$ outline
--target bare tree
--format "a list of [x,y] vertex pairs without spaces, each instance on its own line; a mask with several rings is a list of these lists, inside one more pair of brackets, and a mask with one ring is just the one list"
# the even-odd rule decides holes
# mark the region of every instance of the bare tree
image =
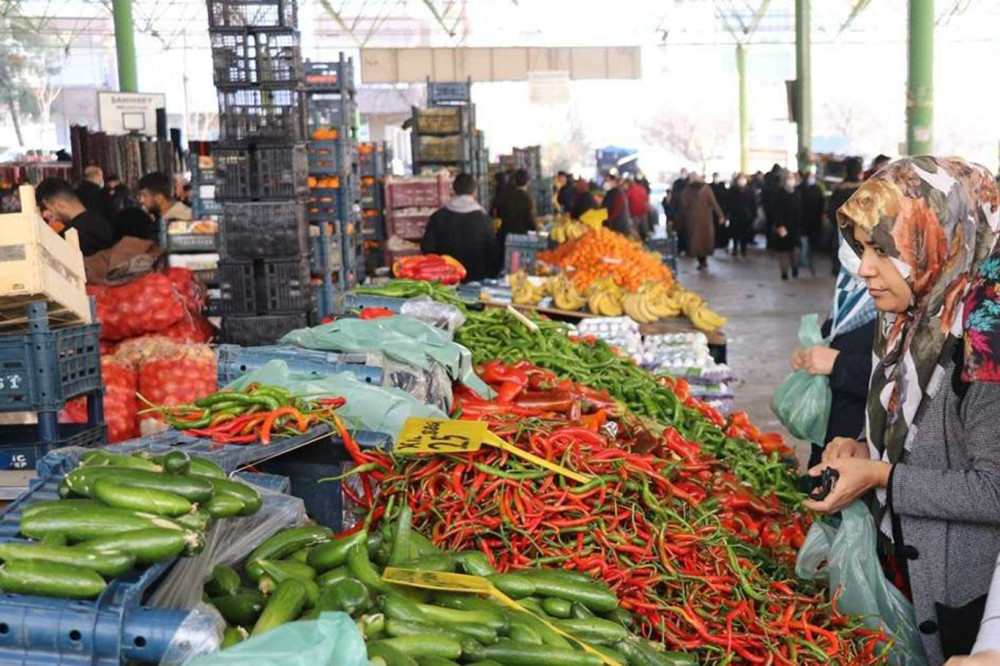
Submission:
[[733,133],[732,120],[720,116],[704,114],[693,115],[674,110],[665,110],[650,117],[642,127],[642,137],[648,143],[666,149],[683,157],[690,162],[700,165],[702,172],[708,171],[708,163],[723,156],[723,152]]

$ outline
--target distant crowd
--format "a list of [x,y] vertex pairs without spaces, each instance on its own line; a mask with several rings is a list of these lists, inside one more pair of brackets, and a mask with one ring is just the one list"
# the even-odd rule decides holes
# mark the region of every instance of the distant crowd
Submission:
[[697,259],[699,270],[706,270],[708,257],[717,249],[729,252],[734,256],[744,256],[759,234],[765,234],[767,248],[777,256],[782,280],[798,277],[800,267],[815,273],[811,255],[817,249],[828,251],[833,259],[833,276],[840,272],[836,249],[839,242],[833,219],[835,211],[846,202],[862,182],[890,162],[889,156],[879,155],[865,172],[861,158],[846,159],[844,177],[829,193],[812,172],[795,173],[776,164],[766,174],[759,171],[752,175],[737,173],[726,183],[717,172],[713,174],[711,184],[701,175],[683,169],[662,201],[663,208],[672,229],[677,233],[680,252]]

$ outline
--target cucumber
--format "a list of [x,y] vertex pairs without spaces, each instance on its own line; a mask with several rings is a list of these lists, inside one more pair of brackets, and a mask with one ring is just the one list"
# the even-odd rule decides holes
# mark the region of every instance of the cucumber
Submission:
[[50,546],[65,546],[68,544],[67,540],[64,535],[60,534],[50,534],[41,540],[40,543]]
[[484,608],[476,610],[456,610],[428,604],[417,604],[418,609],[426,617],[428,622],[449,625],[458,624],[462,625],[473,624],[482,624],[502,633],[508,629],[509,623],[501,611],[488,610]]
[[229,624],[246,627],[251,627],[258,619],[263,611],[265,603],[263,598],[260,594],[253,590],[244,589],[236,594],[211,598],[210,602],[220,613]]
[[84,508],[105,507],[104,503],[96,499],[62,499],[58,500],[45,500],[31,503],[22,509],[20,517],[33,516],[52,509]]
[[418,559],[405,562],[398,566],[405,568],[414,569],[424,571],[454,573],[457,561],[455,556],[450,554],[440,554],[423,556]]
[[464,652],[469,651],[473,652],[481,646],[469,636],[451,628],[445,628],[423,623],[406,622],[392,619],[387,619],[384,626],[385,632],[391,638],[415,635],[425,635],[429,634],[445,636],[459,642]]
[[267,596],[276,590],[277,585],[289,579],[295,579],[304,584],[307,594],[307,606],[312,607],[316,605],[320,593],[318,585],[314,581],[315,571],[306,565],[298,562],[282,561],[273,562],[266,560],[258,560],[259,564],[266,574],[259,580],[259,590]]
[[425,634],[423,635],[411,635],[385,639],[374,642],[383,645],[387,645],[414,658],[431,657],[437,657],[447,659],[458,659],[462,654],[462,645],[457,641],[441,634]]
[[19,542],[0,543],[0,560],[5,562],[22,561],[32,561],[71,565],[89,569],[109,578],[114,578],[131,569],[136,561],[134,555],[121,551],[108,551],[101,553],[81,551],[71,547]]
[[543,645],[560,649],[574,649],[574,645],[563,636],[554,630],[539,618],[526,611],[517,611],[505,608],[502,612],[511,626],[520,626],[537,634]]
[[258,581],[263,572],[257,561],[262,559],[279,560],[300,549],[320,544],[329,540],[332,532],[329,528],[318,526],[302,526],[281,531],[270,537],[254,550],[247,558],[246,573],[251,580]]
[[509,596],[518,599],[534,595],[559,598],[574,602],[579,602],[595,613],[606,613],[614,611],[618,606],[617,596],[607,587],[592,580],[587,582],[572,579],[565,576],[545,571],[534,573],[516,573],[498,574],[488,578],[496,587]]
[[435,657],[425,657],[417,660],[418,666],[459,666],[458,662],[452,660]]
[[340,566],[346,563],[348,551],[356,544],[365,542],[367,538],[367,533],[360,531],[346,537],[326,542],[313,547],[308,556],[307,563],[318,572],[325,572]]
[[238,515],[246,516],[255,514],[260,508],[262,503],[262,499],[260,493],[249,485],[228,479],[208,478],[209,483],[213,486],[215,497],[224,496],[232,497],[242,501],[244,508]]
[[92,492],[95,497],[109,506],[137,511],[146,511],[151,513],[173,517],[183,515],[191,512],[192,506],[191,502],[177,494],[153,489],[120,485],[110,478],[98,478],[92,486]]
[[283,561],[292,561],[302,563],[307,563],[309,554],[313,548],[309,547],[297,551],[285,557]]
[[98,596],[107,587],[104,579],[93,570],[73,565],[36,561],[10,561],[0,566],[0,590],[9,593],[73,599],[91,599]]
[[552,597],[549,597],[542,600],[541,604],[542,608],[547,614],[557,618],[568,619],[571,614],[572,603],[565,600]]
[[518,643],[535,644],[539,645],[544,644],[540,635],[533,627],[523,624],[518,624],[512,623],[508,633],[509,639]]
[[339,581],[350,577],[350,573],[346,566],[341,566],[325,572],[317,577],[316,581],[321,589],[329,586]]
[[574,637],[586,642],[607,643],[613,643],[626,639],[629,635],[628,630],[616,622],[595,617],[590,618],[558,620],[554,622],[555,626]]
[[231,595],[235,594],[240,590],[241,584],[240,578],[236,571],[226,565],[218,564],[213,569],[211,577],[204,585],[204,591],[212,597]]
[[187,453],[179,450],[172,450],[163,456],[163,469],[169,474],[180,475],[188,473],[191,465],[191,458]]
[[20,532],[27,537],[41,539],[52,534],[64,534],[68,540],[72,542],[98,538],[107,535],[154,527],[181,532],[187,531],[183,526],[167,517],[109,507],[71,508],[64,509],[54,508],[34,515],[21,517]]
[[192,532],[182,532],[170,529],[150,528],[108,535],[81,542],[73,546],[74,550],[98,552],[123,552],[131,554],[138,565],[148,565],[178,557],[190,547],[192,538],[197,539],[198,535]]
[[456,555],[456,559],[465,574],[484,577],[488,577],[497,573],[495,569],[484,554],[478,551],[471,550],[461,552]]
[[213,498],[203,505],[205,512],[212,518],[220,519],[244,514],[246,507],[245,503],[239,498],[228,495],[221,495],[217,494]]
[[362,543],[356,543],[348,550],[347,565],[351,575],[372,590],[384,594],[394,591],[392,587],[384,581],[369,560],[366,545]]
[[224,632],[221,646],[221,650],[238,644],[246,640],[250,635],[241,627],[227,627]]
[[74,493],[66,483],[64,478],[57,487],[57,494],[60,499],[68,499],[74,496]]
[[274,593],[268,601],[263,611],[254,626],[250,636],[258,636],[298,617],[305,606],[307,595],[305,587],[301,582],[295,579],[289,579],[280,583]]
[[629,639],[617,643],[613,646],[626,656],[626,663],[630,665],[645,666],[693,666],[697,663],[690,655],[676,652],[665,652],[654,647],[648,642],[630,637]]
[[595,655],[580,651],[543,645],[522,644],[507,640],[503,640],[494,645],[485,647],[472,658],[496,661],[504,666],[535,666],[540,663],[549,666],[602,666],[603,662],[601,658]]
[[371,607],[372,601],[367,588],[360,582],[352,578],[347,578],[325,589],[321,592],[316,605],[321,611],[341,611],[345,612],[353,617],[359,613],[367,610]]
[[571,603],[571,611],[570,616],[574,619],[583,619],[596,617],[596,614],[584,605],[575,601]]
[[179,476],[152,472],[147,470],[111,466],[105,467],[80,467],[66,475],[65,480],[74,493],[88,497],[92,496],[94,482],[99,478],[111,478],[119,484],[175,493],[192,502],[206,502],[213,496],[214,490],[208,479],[191,475]]
[[368,642],[367,651],[370,662],[378,666],[419,666],[418,662],[412,657],[403,652],[397,648],[379,641]]
[[226,478],[227,476],[224,470],[214,463],[204,458],[195,456],[190,458],[188,475],[199,476],[213,478]]
[[129,455],[118,454],[98,449],[92,449],[82,454],[79,459],[80,467],[95,466],[113,466],[147,470],[158,474],[164,470],[163,466],[151,460]]
[[[319,587],[314,581],[301,578],[294,578],[305,586],[307,596],[305,608],[314,608],[319,600],[321,592]],[[278,585],[277,581],[268,574],[263,575],[258,583],[258,591],[266,597],[269,597],[276,589]]]
[[212,517],[204,506],[191,513],[180,516],[174,518],[174,521],[188,529],[203,533],[207,530]]

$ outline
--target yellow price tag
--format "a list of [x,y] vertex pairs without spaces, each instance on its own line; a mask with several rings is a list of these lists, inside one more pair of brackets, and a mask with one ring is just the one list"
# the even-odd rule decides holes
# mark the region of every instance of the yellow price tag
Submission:
[[607,666],[623,666],[620,662],[608,657],[579,639],[557,627],[544,618],[523,607],[498,589],[487,578],[446,572],[434,572],[393,567],[385,567],[382,576],[382,580],[389,583],[435,590],[486,595],[515,610],[529,615],[553,631],[577,643],[585,652],[599,656]]
[[413,455],[476,452],[484,444],[504,450],[538,466],[581,483],[586,483],[591,480],[588,476],[580,474],[512,445],[489,431],[486,423],[481,421],[452,420],[411,417],[405,422],[393,447],[394,452],[403,455]]

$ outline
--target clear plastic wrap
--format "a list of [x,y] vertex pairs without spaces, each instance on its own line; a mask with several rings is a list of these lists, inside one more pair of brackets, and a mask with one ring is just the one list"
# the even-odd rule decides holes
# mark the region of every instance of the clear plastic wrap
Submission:
[[405,391],[421,402],[432,405],[449,413],[453,402],[452,383],[445,368],[433,361],[429,363],[427,368],[420,368],[404,363],[398,363],[387,358],[383,365],[383,386]]
[[448,333],[450,338],[465,323],[466,317],[456,306],[445,303],[441,303],[425,298],[412,298],[403,303],[400,310],[401,314],[411,316],[420,320]]
[[195,657],[214,653],[219,650],[226,624],[220,614],[213,607],[200,602],[188,615],[177,630],[159,663],[159,666],[181,666]]
[[241,561],[258,545],[279,530],[304,523],[306,518],[305,506],[301,499],[254,486],[262,496],[261,510],[251,516],[229,518],[213,521],[207,532],[203,551],[194,557],[180,559],[159,584],[150,599],[150,605],[160,608],[183,610],[194,607],[202,600],[202,585],[217,564],[231,565]]

